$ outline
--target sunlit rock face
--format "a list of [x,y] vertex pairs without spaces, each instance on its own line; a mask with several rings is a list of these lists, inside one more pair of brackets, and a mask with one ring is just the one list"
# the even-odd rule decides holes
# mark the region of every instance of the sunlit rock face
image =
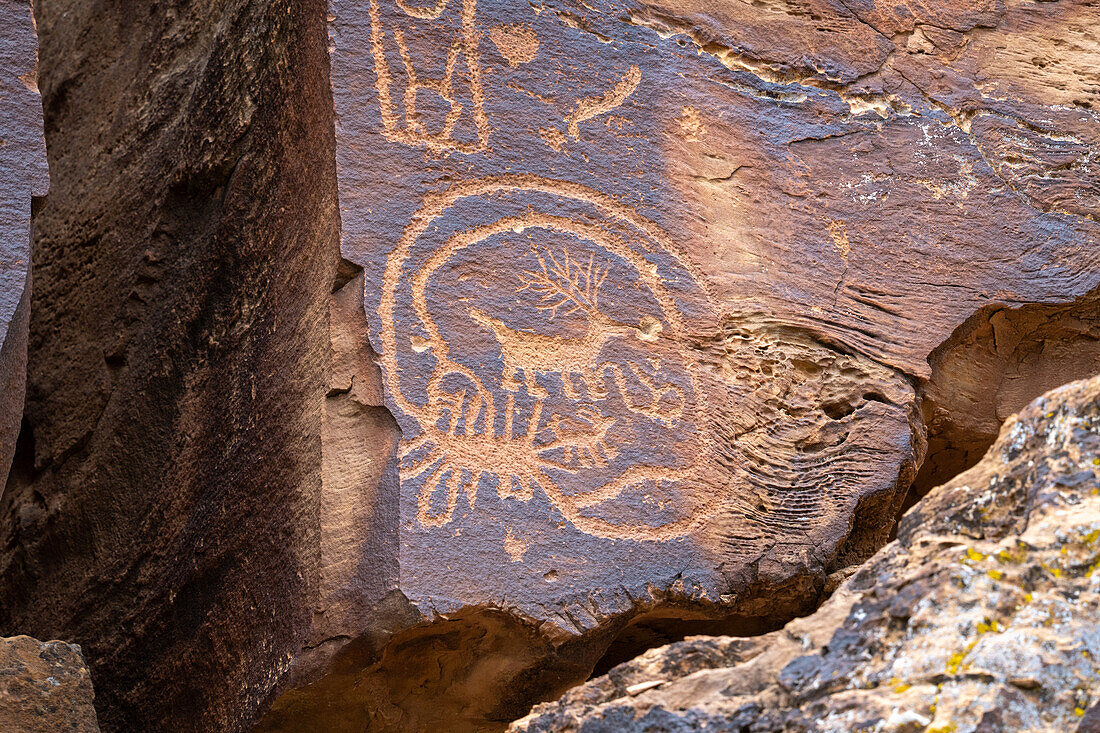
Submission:
[[[1043,390],[1094,368],[1099,270],[1096,6],[1081,2],[609,2],[450,0],[227,0],[221,3],[86,4],[36,0],[39,72],[52,190],[36,209],[24,433],[0,503],[0,629],[80,643],[96,683],[99,720],[106,730],[499,730],[544,701],[650,646],[692,633],[765,634],[814,609],[850,568],[885,545],[926,454],[937,457],[915,496],[982,452],[1002,419]],[[19,59],[33,59],[27,5],[7,1],[4,32],[24,32]],[[34,98],[30,61],[0,87],[0,106]],[[26,264],[3,293],[25,301]],[[0,408],[13,438],[19,410]],[[13,132],[0,156],[21,150]]]

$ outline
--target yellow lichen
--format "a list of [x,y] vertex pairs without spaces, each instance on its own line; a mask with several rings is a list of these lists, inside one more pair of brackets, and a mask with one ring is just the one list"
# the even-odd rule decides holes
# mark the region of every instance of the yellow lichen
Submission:
[[977,643],[979,639],[973,639],[962,651],[952,654],[947,661],[946,668],[947,673],[953,675],[958,673],[963,661]]
[[1003,575],[1002,571],[996,570],[991,570],[987,573],[993,580],[998,581],[1002,579]]
[[972,548],[966,548],[966,557],[970,560],[974,562],[979,562],[985,559],[986,556],[980,552]]
[[996,556],[996,559],[1003,564],[1018,564],[1022,563],[1026,560],[1027,548],[1024,543],[1019,543],[1014,550],[1005,549],[1000,551]]
[[1004,631],[1004,627],[996,619],[990,620],[988,618],[984,621],[978,622],[978,635],[987,634],[990,632],[1000,632]]

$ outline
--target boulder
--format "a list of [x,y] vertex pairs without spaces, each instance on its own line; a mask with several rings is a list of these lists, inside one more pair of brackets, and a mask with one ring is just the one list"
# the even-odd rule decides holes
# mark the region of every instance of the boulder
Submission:
[[849,578],[817,612],[776,632],[756,638],[697,637],[653,650],[566,694],[560,701],[541,705],[508,729],[513,733],[668,731],[898,731],[1093,731],[1100,697],[1100,440],[1100,376],[1050,391],[1005,423],[994,446],[976,466],[933,491],[904,516],[898,536]]
[[94,695],[91,680],[80,647],[59,641],[40,642],[25,635],[0,639],[0,730],[16,733],[98,733],[99,729],[93,704]]
[[24,405],[30,289],[31,210],[33,197],[45,194],[48,181],[42,123],[42,107],[37,85],[37,43],[30,2],[17,0],[6,0],[0,4],[0,119],[2,123],[0,154],[0,481],[6,478],[14,455]]

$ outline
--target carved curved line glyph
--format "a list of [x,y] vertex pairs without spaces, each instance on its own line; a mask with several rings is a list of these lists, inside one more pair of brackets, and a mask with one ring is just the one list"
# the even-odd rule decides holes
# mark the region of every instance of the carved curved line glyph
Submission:
[[670,393],[675,394],[680,406],[680,418],[687,409],[687,401],[683,391],[678,387],[672,384],[661,386],[655,384],[634,364],[627,363],[626,367],[638,381],[644,387],[653,395],[649,405],[635,403],[629,395],[623,366],[615,362],[608,361],[599,365],[597,372],[601,374],[610,373],[613,381],[632,412],[645,415],[650,418],[663,423],[672,422],[670,414],[658,408],[663,395]]
[[[678,255],[677,250],[656,226],[610,196],[576,183],[555,180],[527,174],[513,174],[476,179],[457,184],[446,191],[428,194],[419,210],[415,213],[393,252],[389,255],[383,279],[384,289],[380,312],[383,359],[395,359],[396,339],[393,311],[398,283],[405,263],[409,256],[413,245],[433,221],[462,199],[501,192],[528,191],[572,198],[590,204],[612,218],[625,222],[644,234],[661,249],[675,257],[698,285],[706,291],[705,279],[699,277],[690,261]],[[397,388],[396,361],[386,377],[392,396],[404,410],[407,404]],[[656,274],[643,266],[640,271],[647,280],[657,282]],[[407,410],[408,414],[415,414],[415,410]]]
[[[417,520],[426,527],[444,526],[453,518],[459,494],[465,492],[471,506],[476,498],[477,486],[483,476],[490,475],[498,479],[498,495],[502,498],[512,497],[527,500],[532,497],[532,482],[542,483],[541,464],[532,466],[531,455],[525,442],[507,441],[487,435],[467,435],[463,440],[450,443],[440,442],[437,430],[424,444],[432,446],[430,451],[405,478],[417,478],[427,473],[423,486],[418,495]],[[432,498],[441,489],[446,492],[446,508],[434,516],[431,512]],[[493,470],[485,466],[511,466],[509,471]],[[448,477],[466,477],[457,483],[448,481]],[[514,489],[513,484],[519,484],[519,490]]]
[[630,486],[647,481],[671,481],[665,468],[649,466],[633,466],[595,491],[574,497],[566,497],[560,488],[551,480],[540,482],[540,486],[553,504],[573,525],[586,534],[607,539],[625,539],[647,541],[665,541],[684,536],[703,525],[713,516],[718,499],[712,495],[705,498],[699,511],[688,515],[674,522],[656,527],[626,523],[614,523],[602,518],[582,515],[582,510],[617,497]]
[[425,488],[432,486],[432,481],[436,479],[435,489],[443,488],[446,492],[446,510],[438,515],[431,514],[431,499],[435,491],[423,491],[419,494],[417,517],[419,523],[426,527],[433,528],[441,527],[450,522],[457,507],[459,495],[464,493],[471,498],[470,487],[481,476],[448,466],[445,459],[441,459],[439,465],[425,481]]
[[411,287],[414,309],[420,322],[429,334],[429,340],[437,351],[436,356],[442,363],[455,364],[449,357],[449,349],[429,311],[426,296],[427,284],[433,274],[459,251],[498,234],[509,232],[521,232],[527,229],[545,229],[568,233],[590,240],[629,263],[634,268],[656,298],[676,337],[682,333],[682,323],[674,301],[665,291],[658,278],[646,267],[639,256],[617,237],[594,224],[537,212],[528,212],[520,216],[505,217],[490,224],[482,225],[452,236],[444,246],[434,251],[414,277]]
[[425,20],[434,20],[439,18],[442,14],[447,6],[448,0],[440,0],[431,6],[410,6],[403,0],[395,0],[396,4],[409,16]]
[[[568,497],[551,476],[550,471],[561,469],[553,464],[525,465],[530,457],[519,447],[483,436],[468,436],[466,447],[479,459],[491,458],[494,465],[511,464],[516,470],[509,472],[494,472],[477,465],[467,465],[463,455],[452,455],[453,446],[442,446],[424,458],[415,472],[415,477],[428,473],[417,499],[417,520],[423,527],[436,528],[446,525],[453,519],[459,496],[464,493],[472,506],[475,498],[477,485],[483,475],[492,473],[499,481],[498,492],[501,498],[519,493],[518,498],[529,499],[531,486],[537,484],[563,516],[582,532],[607,539],[627,539],[651,541],[664,541],[680,537],[703,525],[714,514],[715,497],[709,496],[701,503],[700,510],[676,521],[656,527],[627,523],[614,523],[602,518],[583,515],[583,510],[615,498],[630,486],[649,481],[656,485],[662,481],[673,482],[666,468],[653,466],[633,466],[595,491]],[[436,514],[431,512],[432,498],[441,488],[446,494],[446,508]],[[519,482],[520,492],[511,492],[512,482]]]
[[[614,235],[594,224],[537,212],[528,212],[518,217],[505,217],[492,223],[479,226],[452,236],[444,246],[434,251],[413,278],[411,286],[414,310],[420,322],[428,334],[439,369],[443,371],[459,371],[477,380],[468,370],[450,358],[448,345],[429,311],[426,294],[428,282],[434,272],[460,251],[497,234],[540,228],[565,232],[590,240],[626,261],[634,268],[657,300],[676,338],[682,334],[682,323],[675,302],[666,292],[662,284],[636,253]],[[423,423],[425,409],[414,405],[401,395],[402,409]],[[383,333],[383,352],[395,353],[396,335],[388,337]],[[701,387],[692,373],[692,389],[699,396]],[[386,314],[380,314],[383,319],[383,331],[388,322]],[[395,371],[397,367],[395,359],[391,368]]]
[[574,139],[578,139],[580,134],[579,123],[593,118],[611,111],[622,105],[626,100],[637,88],[641,80],[641,73],[638,66],[632,65],[618,82],[609,90],[600,96],[583,98],[578,101],[574,110],[566,119],[568,135]]

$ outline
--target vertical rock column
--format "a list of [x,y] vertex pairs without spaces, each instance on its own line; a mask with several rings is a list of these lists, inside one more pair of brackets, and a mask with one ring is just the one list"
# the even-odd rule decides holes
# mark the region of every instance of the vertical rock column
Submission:
[[0,0],[0,480],[6,477],[13,457],[24,405],[28,322],[30,305],[31,197],[45,195],[48,184],[42,129],[42,107],[37,85],[37,41],[30,2],[17,0]]
[[[71,3],[64,0],[35,0],[52,190],[35,215],[29,375],[21,474],[7,484],[0,513],[0,630],[81,644],[94,681],[100,723],[106,731],[245,731],[288,667],[311,625],[318,547],[322,411],[328,355],[327,314],[337,258],[335,181],[323,3],[306,0],[232,0],[216,3]],[[3,34],[24,28],[25,71],[33,69],[33,37],[27,5],[2,1]],[[14,72],[0,90],[1,104],[30,93]]]

